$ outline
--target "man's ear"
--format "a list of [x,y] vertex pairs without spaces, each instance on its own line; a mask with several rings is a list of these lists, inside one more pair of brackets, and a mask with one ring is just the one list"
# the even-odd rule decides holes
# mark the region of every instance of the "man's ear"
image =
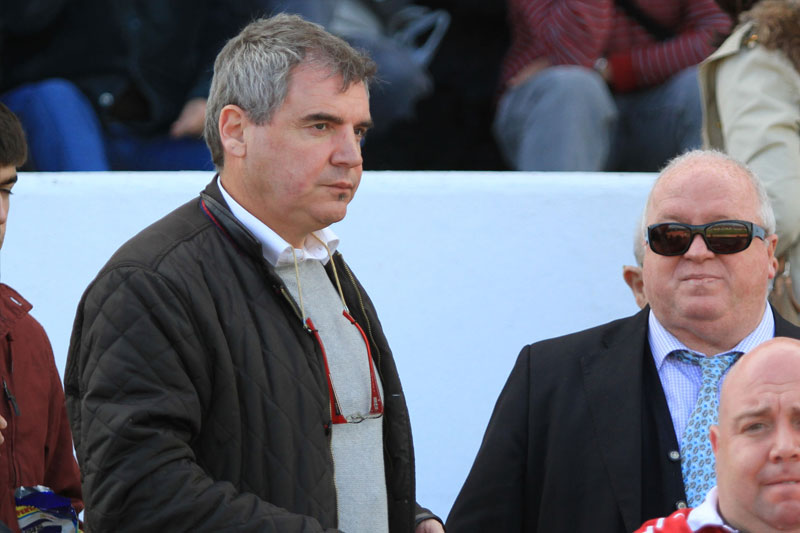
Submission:
[[643,283],[642,268],[628,265],[623,265],[623,278],[627,285],[629,286],[640,309],[647,305],[647,299],[644,292]]
[[778,260],[775,256],[775,251],[777,246],[778,238],[777,234],[771,234],[766,239],[768,250],[768,254],[770,259],[769,272],[769,279],[774,279],[777,273],[778,267]]
[[713,453],[715,457],[717,456],[718,446],[718,439],[719,429],[717,425],[712,425],[709,429],[709,436]]
[[250,123],[244,111],[239,107],[232,104],[228,104],[222,108],[218,124],[221,142],[226,155],[240,158],[245,156],[247,152],[247,146],[244,133],[247,125]]

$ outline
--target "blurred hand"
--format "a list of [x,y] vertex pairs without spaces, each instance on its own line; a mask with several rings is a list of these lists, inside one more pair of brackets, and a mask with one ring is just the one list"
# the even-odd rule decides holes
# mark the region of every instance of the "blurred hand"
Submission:
[[507,84],[509,88],[514,87],[526,81],[544,69],[550,66],[549,60],[545,57],[539,57],[521,69],[513,76],[509,80]]
[[440,522],[434,519],[427,519],[420,523],[416,528],[415,533],[444,533],[444,528]]
[[172,125],[170,129],[170,136],[175,138],[186,137],[200,137],[203,132],[205,120],[206,99],[202,98],[193,98],[186,102],[178,118]]
[[[8,425],[6,420],[1,415],[0,418],[0,430],[4,430],[7,426]],[[1,432],[0,433],[0,444],[4,443],[4,438]]]

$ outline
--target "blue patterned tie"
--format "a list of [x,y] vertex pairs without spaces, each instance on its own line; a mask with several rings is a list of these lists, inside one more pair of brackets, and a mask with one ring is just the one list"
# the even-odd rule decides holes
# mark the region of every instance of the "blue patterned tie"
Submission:
[[701,504],[706,494],[715,484],[714,459],[709,439],[709,427],[717,423],[718,411],[718,388],[720,380],[725,371],[741,356],[743,352],[732,352],[722,355],[711,357],[700,355],[684,350],[677,350],[671,353],[680,361],[700,365],[702,372],[702,382],[696,404],[687,423],[681,443],[681,466],[688,506],[695,507]]

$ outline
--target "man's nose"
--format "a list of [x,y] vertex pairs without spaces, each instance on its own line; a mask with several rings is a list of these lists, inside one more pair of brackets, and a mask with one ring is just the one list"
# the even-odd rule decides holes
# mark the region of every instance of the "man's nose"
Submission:
[[800,460],[800,428],[798,428],[797,423],[793,422],[781,423],[776,427],[775,434],[775,439],[770,454],[770,459],[772,462],[795,461]]
[[332,165],[343,166],[350,168],[360,166],[363,162],[361,151],[361,137],[357,136],[354,131],[345,130],[339,135],[337,135],[335,148],[331,158]]
[[701,234],[695,234],[689,248],[684,255],[691,259],[706,259],[715,255],[707,246]]

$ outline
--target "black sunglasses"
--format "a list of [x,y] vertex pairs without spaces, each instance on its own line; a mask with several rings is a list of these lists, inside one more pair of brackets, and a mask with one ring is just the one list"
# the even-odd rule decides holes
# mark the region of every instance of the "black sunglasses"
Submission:
[[662,223],[651,225],[647,228],[647,241],[651,250],[659,255],[670,256],[682,255],[689,250],[695,235],[701,235],[708,249],[716,254],[733,254],[747,249],[754,237],[764,240],[767,234],[766,230],[762,227],[750,222],[738,220],[723,220],[700,225],[695,225],[672,222]]

